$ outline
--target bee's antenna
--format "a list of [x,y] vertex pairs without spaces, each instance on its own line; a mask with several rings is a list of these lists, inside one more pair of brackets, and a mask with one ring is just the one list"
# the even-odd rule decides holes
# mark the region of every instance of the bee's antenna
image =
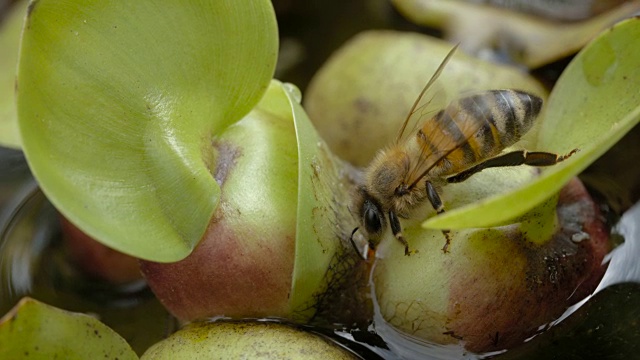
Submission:
[[405,130],[408,123],[412,116],[416,112],[416,108],[427,91],[430,88],[440,75],[446,65],[455,52],[459,45],[459,43],[453,47],[445,57],[432,76],[426,84],[416,99],[401,127],[397,135],[395,143],[399,143]]

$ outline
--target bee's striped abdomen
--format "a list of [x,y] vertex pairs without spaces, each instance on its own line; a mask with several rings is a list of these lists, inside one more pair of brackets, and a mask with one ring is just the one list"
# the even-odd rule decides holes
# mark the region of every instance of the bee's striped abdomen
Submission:
[[479,161],[493,156],[501,152],[505,148],[515,143],[530,129],[542,106],[542,101],[539,97],[518,90],[491,90],[453,101],[450,105],[424,124],[417,134],[419,144],[423,144],[433,154],[448,154],[442,162],[449,164],[446,172],[455,172],[463,169]]
[[477,114],[484,118],[494,128],[498,135],[500,150],[512,145],[520,139],[532,126],[542,107],[542,99],[534,95],[522,91],[514,90],[491,90],[475,96],[469,97],[475,100],[478,105],[476,108]]

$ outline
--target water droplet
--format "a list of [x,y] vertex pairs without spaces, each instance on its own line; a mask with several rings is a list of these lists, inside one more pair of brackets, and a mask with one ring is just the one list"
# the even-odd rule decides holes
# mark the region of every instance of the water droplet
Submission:
[[585,78],[588,83],[593,86],[599,86],[609,81],[615,71],[616,65],[617,64],[615,52],[611,45],[608,41],[597,41],[591,45],[592,51],[585,52],[582,62],[583,72]]
[[575,233],[571,236],[571,240],[576,243],[578,243],[584,240],[588,240],[590,237],[588,233],[582,231],[578,231],[580,232]]
[[296,85],[289,83],[285,83],[282,85],[284,90],[298,103],[302,103],[301,102],[302,97],[301,92]]

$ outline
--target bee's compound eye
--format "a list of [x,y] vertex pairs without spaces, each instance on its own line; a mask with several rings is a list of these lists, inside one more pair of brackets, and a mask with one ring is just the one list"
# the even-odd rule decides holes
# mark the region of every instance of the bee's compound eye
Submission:
[[382,226],[382,220],[379,212],[376,207],[372,204],[371,204],[365,208],[364,217],[364,224],[366,229],[369,234],[373,234],[377,233],[381,230]]

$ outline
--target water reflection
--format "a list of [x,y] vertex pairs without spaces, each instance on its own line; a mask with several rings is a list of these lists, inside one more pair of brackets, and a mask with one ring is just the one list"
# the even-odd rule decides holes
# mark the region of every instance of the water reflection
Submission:
[[[38,255],[42,250],[42,246],[31,244],[42,240],[42,233],[36,240],[27,233],[31,230],[19,225],[19,214],[23,211],[34,213],[34,207],[38,208],[38,200],[35,191],[37,187],[30,173],[24,156],[21,151],[0,147],[0,312],[5,313],[10,307],[8,299],[14,296],[20,296],[29,292],[32,288],[33,268],[30,259]],[[26,242],[10,242],[5,240],[12,235],[25,238]],[[34,253],[30,253],[33,245],[34,245]]]
[[[34,180],[30,179],[16,192],[15,197],[8,202],[4,212],[0,213],[0,274],[4,284],[1,290],[1,299],[19,297],[29,294],[33,289],[33,283],[40,259],[54,234],[60,231],[56,223],[51,221],[55,218],[55,210],[46,200]],[[0,309],[7,311],[3,305]],[[23,221],[26,217],[30,221]]]

